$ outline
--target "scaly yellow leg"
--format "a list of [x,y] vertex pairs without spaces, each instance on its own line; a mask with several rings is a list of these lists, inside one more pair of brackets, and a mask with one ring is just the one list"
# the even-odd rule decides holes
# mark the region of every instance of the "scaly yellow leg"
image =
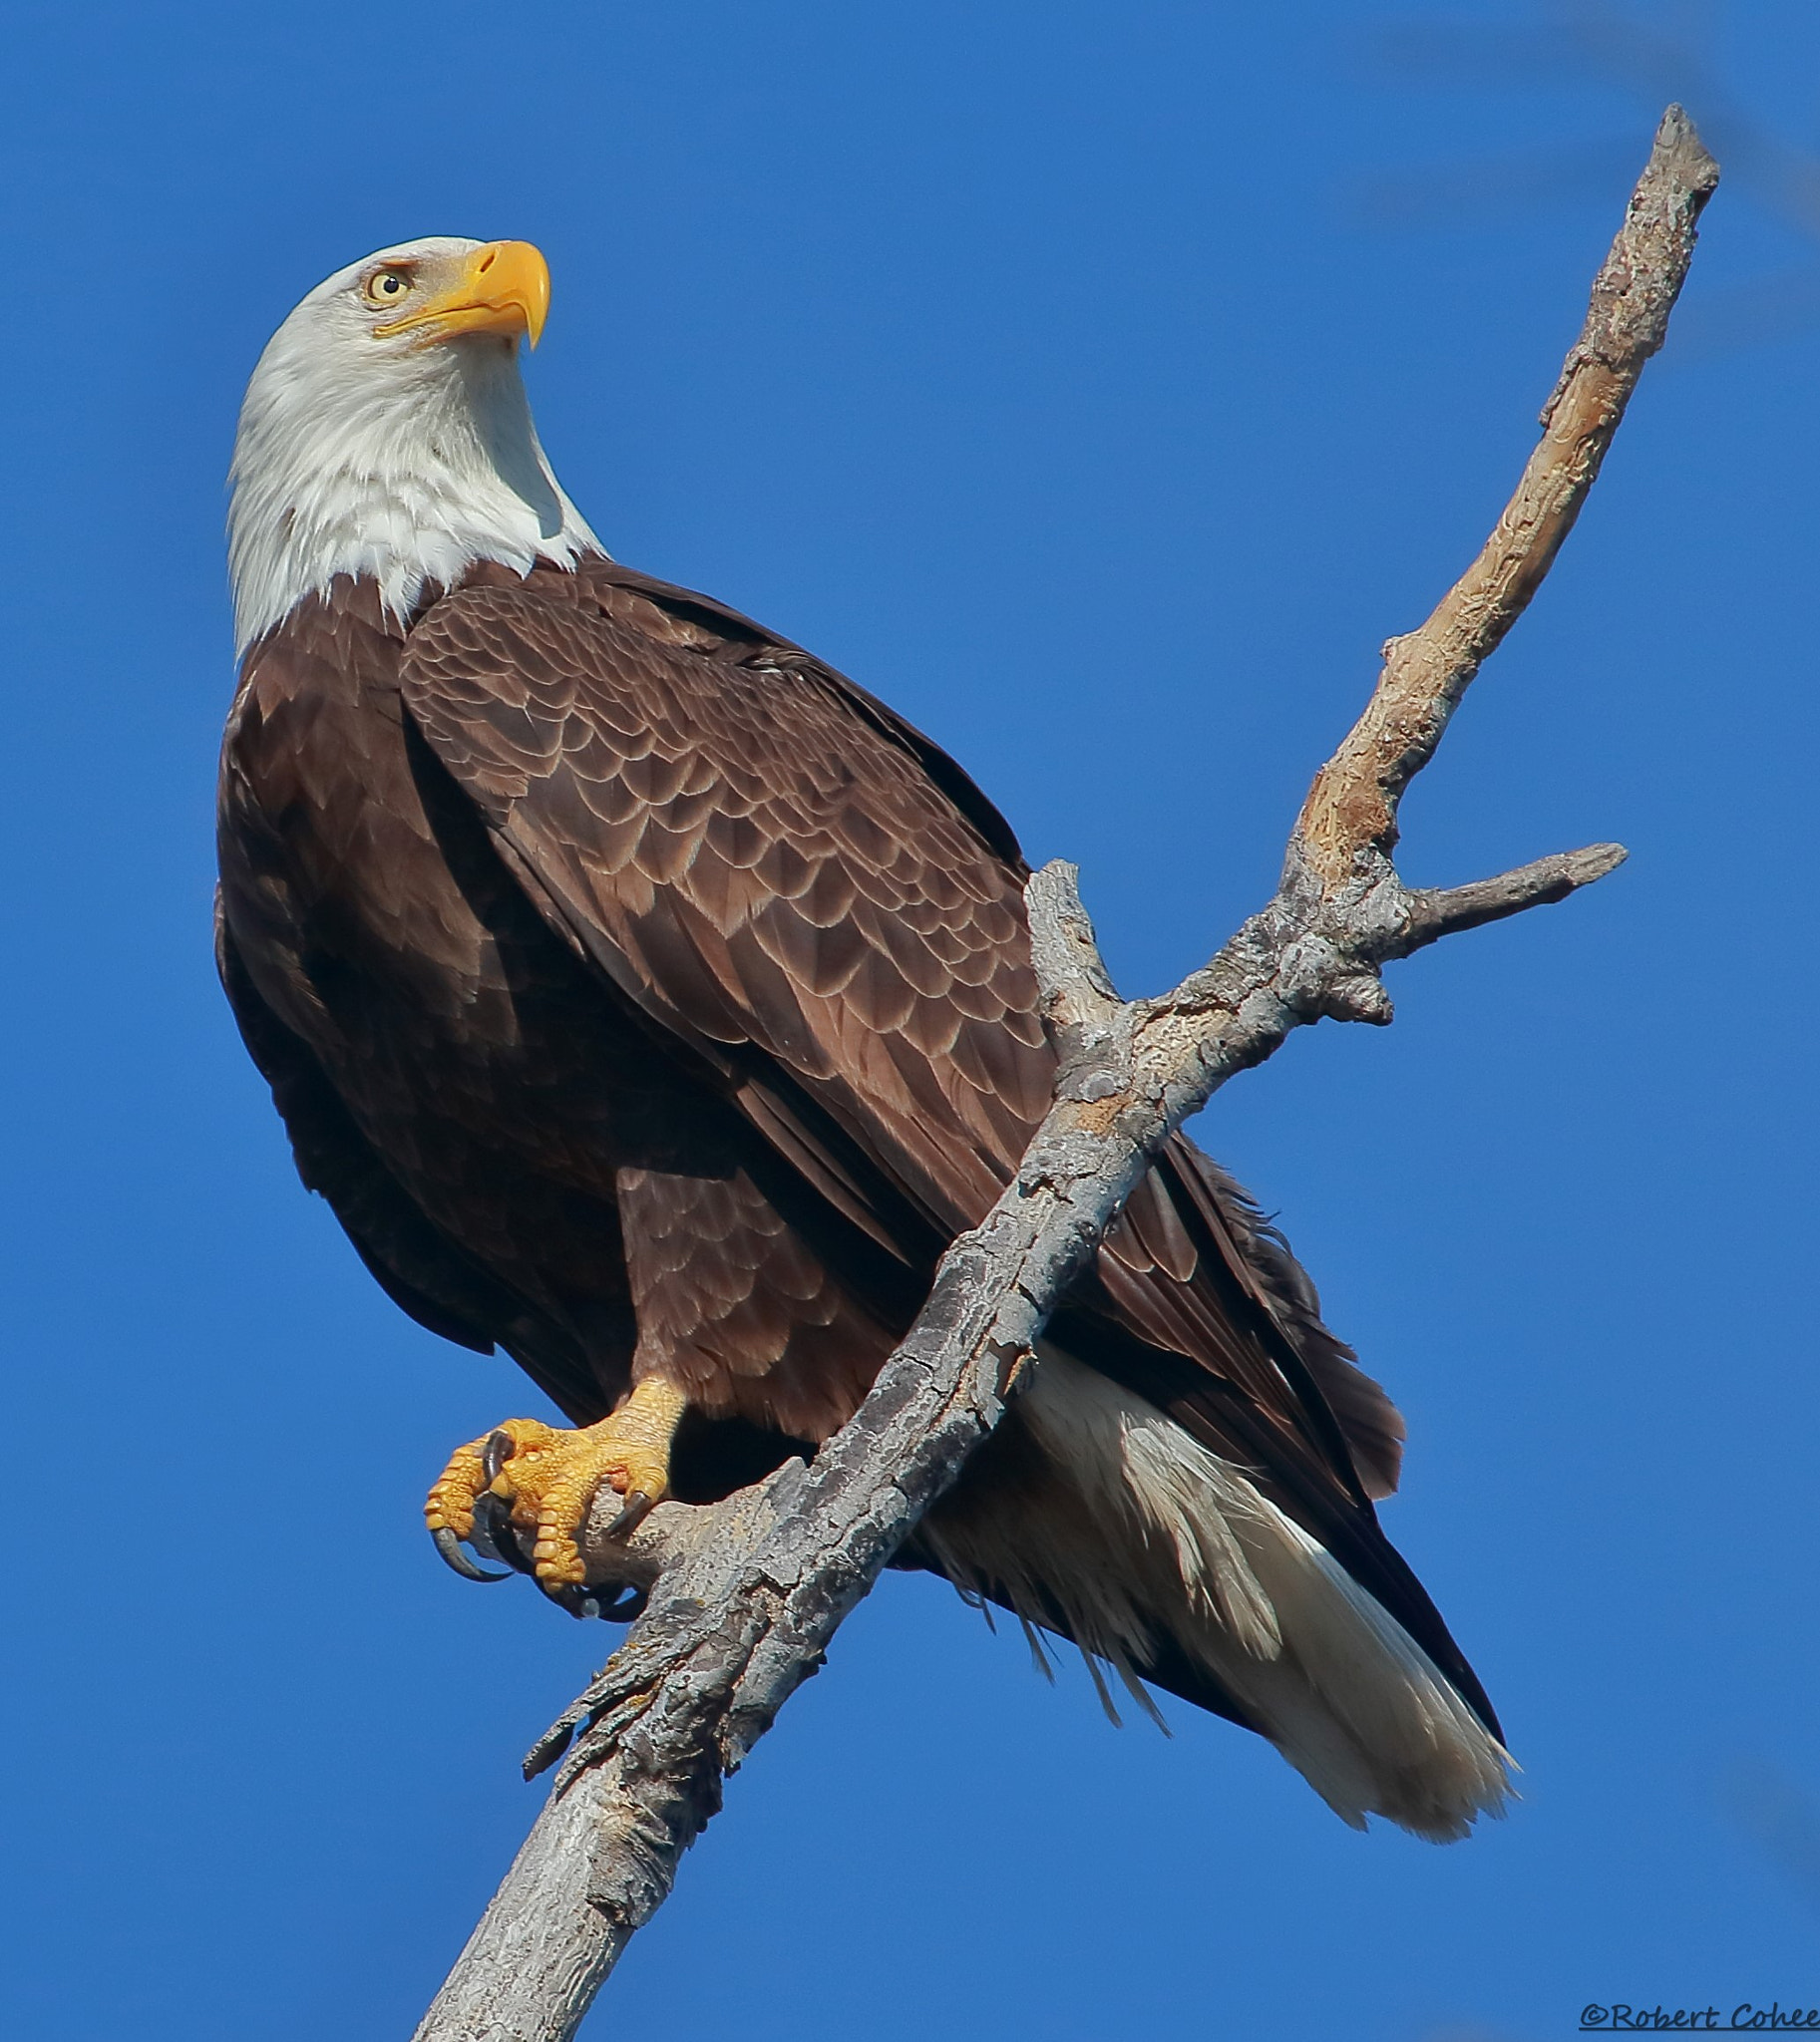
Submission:
[[532,1535],[533,1569],[541,1585],[551,1591],[582,1584],[585,1570],[575,1537],[602,1483],[627,1500],[614,1532],[629,1532],[668,1491],[671,1443],[687,1404],[682,1392],[661,1379],[648,1378],[636,1385],[623,1405],[603,1422],[569,1432],[525,1419],[508,1420],[492,1433],[459,1449],[429,1494],[425,1508],[426,1523],[446,1556],[465,1571],[448,1547],[473,1533],[477,1499],[488,1493],[508,1504],[513,1527]]

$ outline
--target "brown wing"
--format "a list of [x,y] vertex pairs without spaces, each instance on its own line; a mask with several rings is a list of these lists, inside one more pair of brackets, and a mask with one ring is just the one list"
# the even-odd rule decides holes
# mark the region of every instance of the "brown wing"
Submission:
[[[791,646],[724,638],[710,650],[660,639],[630,605],[673,624],[643,592],[550,574],[526,585],[469,587],[437,604],[411,633],[400,675],[406,702],[433,749],[483,810],[509,859],[554,920],[641,1010],[721,1072],[777,1141],[830,1152],[815,1168],[839,1177],[866,1161],[865,1198],[881,1175],[941,1242],[989,1207],[1047,1103],[1053,1066],[1036,1013],[1021,904],[1022,869],[997,852],[863,698]],[[816,1124],[796,1126],[806,1098]]]
[[304,1186],[326,1199],[366,1267],[394,1302],[425,1328],[475,1351],[489,1353],[503,1340],[526,1371],[564,1408],[592,1416],[598,1394],[586,1356],[501,1278],[428,1217],[365,1137],[309,1046],[277,1017],[253,984],[216,900],[216,966],[242,1039],[270,1089]]
[[[1054,1059],[1037,1020],[1021,891],[1025,870],[1002,819],[929,742],[806,653],[701,597],[591,562],[580,574],[488,575],[435,604],[411,632],[400,675],[407,706],[433,750],[481,809],[509,862],[554,924],[648,1017],[702,1060],[784,1158],[903,1261],[924,1270],[955,1230],[979,1219],[1009,1178],[1050,1098]],[[1391,1609],[1476,1702],[1479,1689],[1424,1593],[1379,1532],[1366,1494],[1393,1488],[1402,1429],[1392,1407],[1320,1323],[1306,1279],[1239,1191],[1185,1141],[1174,1144],[1054,1328],[1072,1349],[1160,1404],[1219,1451],[1240,1460]]]

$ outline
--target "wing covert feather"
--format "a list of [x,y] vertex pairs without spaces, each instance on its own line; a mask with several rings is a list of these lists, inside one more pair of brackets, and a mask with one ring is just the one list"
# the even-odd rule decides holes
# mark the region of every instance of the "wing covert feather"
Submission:
[[434,752],[482,808],[495,833],[568,933],[650,1018],[737,1084],[747,1050],[777,1061],[850,1136],[873,1150],[901,1191],[946,1233],[971,1222],[990,1204],[1048,1097],[1052,1064],[1037,1018],[1019,895],[1022,873],[988,846],[907,751],[842,701],[839,683],[804,656],[772,643],[758,666],[659,641],[589,604],[548,600],[524,587],[481,586],[439,600],[412,631],[400,674],[407,704]]

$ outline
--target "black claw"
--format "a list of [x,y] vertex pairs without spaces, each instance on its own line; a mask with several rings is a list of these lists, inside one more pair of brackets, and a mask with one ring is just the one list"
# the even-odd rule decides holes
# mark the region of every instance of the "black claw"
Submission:
[[506,1462],[514,1455],[514,1444],[509,1434],[502,1430],[496,1430],[489,1437],[483,1450],[483,1464],[488,1486],[496,1482]]
[[475,1500],[474,1511],[479,1528],[500,1558],[517,1573],[531,1574],[535,1572],[533,1561],[521,1544],[510,1517],[510,1507],[501,1499],[488,1493],[484,1493]]
[[564,1584],[544,1589],[550,1600],[576,1618],[596,1618],[618,1622],[631,1622],[644,1613],[649,1601],[648,1591],[625,1582],[610,1586],[591,1587],[573,1584]]
[[654,1507],[655,1499],[642,1491],[633,1491],[626,1496],[622,1509],[608,1528],[605,1535],[609,1538],[625,1538],[644,1521]]
[[451,1528],[445,1527],[433,1532],[433,1540],[444,1561],[457,1573],[470,1580],[493,1583],[511,1579],[511,1572],[494,1572],[478,1566],[463,1549],[460,1541]]

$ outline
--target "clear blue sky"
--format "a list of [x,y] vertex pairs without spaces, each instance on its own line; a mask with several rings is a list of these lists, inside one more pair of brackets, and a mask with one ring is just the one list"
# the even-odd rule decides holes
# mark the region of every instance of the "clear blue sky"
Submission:
[[536,1810],[516,1760],[615,1635],[446,1573],[420,1530],[419,1498],[452,1444],[537,1401],[512,1368],[439,1343],[386,1302],[292,1168],[211,977],[212,767],[230,679],[220,481],[241,385],[268,331],[319,276],[380,244],[441,231],[538,240],[556,283],[532,392],[558,473],[618,556],[753,610],[879,690],[962,757],[1042,855],[1071,854],[1127,989],[1166,984],[1264,896],[1301,788],[1368,688],[1380,639],[1417,621],[1479,541],[1515,475],[1662,100],[1730,114],[1737,173],[1710,210],[1681,338],[1649,375],[1580,530],[1406,812],[1410,875],[1450,880],[1607,836],[1635,856],[1593,894],[1397,968],[1395,1029],[1311,1032],[1219,1098],[1199,1132],[1279,1213],[1345,1332],[1409,1415],[1408,1491],[1385,1515],[1487,1680],[1526,1772],[1512,1819],[1454,1850],[1346,1832],[1265,1745],[1211,1719],[1113,1731],[1075,1671],[1052,1690],[938,1583],[889,1578],[755,1757],[585,2032],[815,2042],[1120,2037],[1544,2042],[1592,2000],[1820,2002],[1816,1748],[1815,1446],[1811,906],[1820,250],[1773,145],[1819,148],[1820,16],[1802,0],[1706,7],[1700,51],[1585,34],[1586,9],[1529,5],[860,4],[202,6],[7,8],[8,372],[0,385],[6,635],[8,1442],[0,2030],[36,2042],[373,2042],[407,2033]]

